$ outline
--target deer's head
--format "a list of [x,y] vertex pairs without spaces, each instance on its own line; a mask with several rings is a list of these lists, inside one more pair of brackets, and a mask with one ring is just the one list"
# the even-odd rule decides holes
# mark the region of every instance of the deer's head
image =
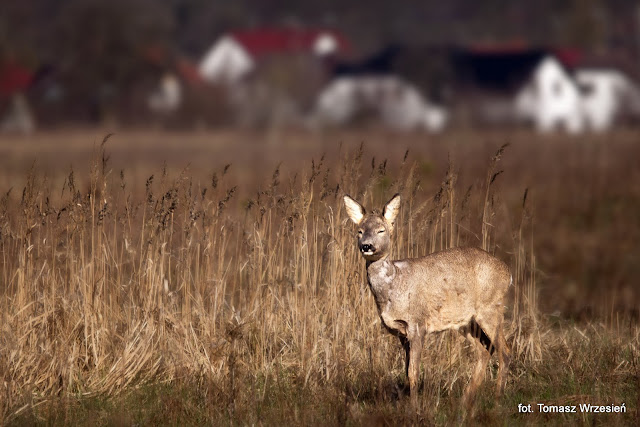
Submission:
[[376,261],[389,255],[391,247],[391,235],[393,232],[395,220],[399,211],[400,201],[400,195],[396,194],[385,205],[381,214],[375,212],[367,213],[363,206],[348,195],[343,196],[348,216],[358,227],[358,247],[365,260],[370,261]]

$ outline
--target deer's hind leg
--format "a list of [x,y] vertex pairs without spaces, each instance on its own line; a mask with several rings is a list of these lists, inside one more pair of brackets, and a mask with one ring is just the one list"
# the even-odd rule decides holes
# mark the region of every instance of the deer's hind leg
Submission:
[[486,368],[488,364],[491,354],[492,343],[488,335],[486,335],[480,325],[473,318],[468,326],[463,331],[466,337],[474,346],[477,357],[477,361],[472,375],[471,380],[466,389],[463,396],[463,405],[467,410],[472,407],[478,387],[481,385],[485,378]]
[[498,353],[498,358],[499,364],[496,391],[497,396],[501,396],[504,390],[506,384],[507,376],[511,359],[511,354],[505,339],[503,324],[503,315],[500,314],[499,322],[497,327],[496,342],[496,346]]
[[503,320],[504,316],[501,310],[501,305],[498,305],[498,310],[486,314],[482,319],[478,321],[481,330],[488,336],[491,343],[490,347],[485,346],[492,355],[494,351],[497,351],[499,366],[496,387],[496,393],[499,397],[503,392],[511,359],[510,352],[504,335],[503,324]]

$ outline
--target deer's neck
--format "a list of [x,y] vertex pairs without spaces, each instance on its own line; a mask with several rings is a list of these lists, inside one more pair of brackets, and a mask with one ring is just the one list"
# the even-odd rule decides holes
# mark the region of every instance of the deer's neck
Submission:
[[388,256],[375,261],[367,261],[367,277],[370,287],[379,306],[387,300],[389,296],[389,292],[392,286],[397,273],[396,268],[393,263],[389,260]]

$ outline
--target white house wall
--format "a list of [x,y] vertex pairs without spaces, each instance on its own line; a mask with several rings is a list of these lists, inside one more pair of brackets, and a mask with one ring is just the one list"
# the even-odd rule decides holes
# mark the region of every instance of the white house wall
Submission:
[[352,78],[337,78],[329,83],[327,87],[320,93],[317,99],[314,118],[322,124],[330,125],[334,126],[346,124],[357,112],[359,107],[359,103],[357,99],[357,82]]
[[446,111],[427,102],[416,88],[408,83],[394,76],[354,76],[336,78],[319,94],[314,115],[314,121],[326,125],[346,125],[359,111],[368,110],[377,113],[382,123],[391,128],[403,131],[419,129],[435,132],[441,131],[445,126],[447,119]]
[[176,76],[169,73],[162,78],[157,89],[149,96],[147,101],[149,109],[155,113],[160,114],[169,114],[175,112],[180,106],[182,102],[182,87],[180,82]]
[[207,81],[214,84],[227,84],[236,83],[253,69],[255,65],[253,60],[249,54],[235,39],[229,36],[223,36],[205,55],[199,66],[200,75]]
[[582,97],[582,113],[589,130],[600,132],[606,131],[611,128],[622,109],[633,110],[633,104],[638,103],[639,91],[633,82],[617,70],[581,70],[576,73],[576,80],[583,90]]

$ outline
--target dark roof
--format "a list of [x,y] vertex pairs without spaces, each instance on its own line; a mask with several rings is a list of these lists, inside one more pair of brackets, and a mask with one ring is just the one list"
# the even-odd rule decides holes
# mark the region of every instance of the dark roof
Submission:
[[464,86],[471,86],[493,91],[515,91],[526,82],[543,58],[547,57],[551,53],[543,49],[525,49],[509,51],[462,49],[456,49],[453,53],[451,59],[457,82]]
[[421,91],[432,99],[442,102],[450,98],[451,91],[470,91],[500,94],[511,94],[525,84],[541,61],[548,56],[553,56],[569,71],[578,63],[581,56],[580,52],[572,49],[554,49],[542,47],[533,47],[520,42],[512,43],[460,45],[438,45],[418,46],[391,44],[378,52],[357,62],[335,64],[333,75],[337,76],[352,75],[376,75],[395,74],[417,86]]
[[347,62],[339,62],[334,65],[332,72],[334,76],[359,75],[386,75],[396,73],[396,62],[403,49],[400,45],[389,45],[383,49],[359,61]]

